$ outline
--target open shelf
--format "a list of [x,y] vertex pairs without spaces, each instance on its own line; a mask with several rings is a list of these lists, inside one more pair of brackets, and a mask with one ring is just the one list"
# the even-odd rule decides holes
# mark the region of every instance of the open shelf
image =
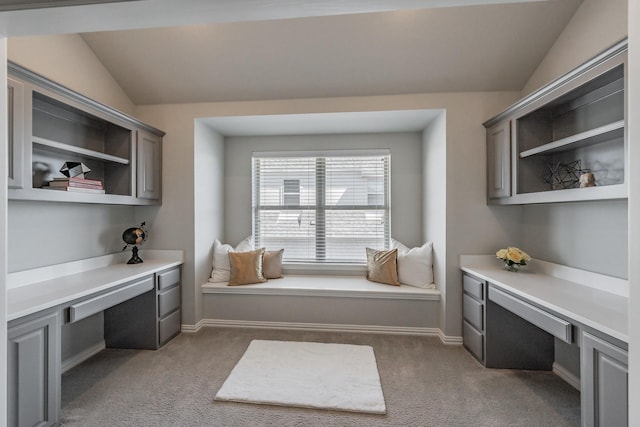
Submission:
[[519,158],[526,158],[534,155],[547,153],[548,154],[561,151],[581,148],[602,142],[609,141],[613,139],[624,137],[624,120],[620,120],[606,125],[564,138],[524,151],[519,154]]
[[107,154],[92,150],[43,138],[34,136],[33,139],[33,143],[64,153],[72,153],[98,160],[116,163],[124,165],[128,165],[130,161],[124,158]]

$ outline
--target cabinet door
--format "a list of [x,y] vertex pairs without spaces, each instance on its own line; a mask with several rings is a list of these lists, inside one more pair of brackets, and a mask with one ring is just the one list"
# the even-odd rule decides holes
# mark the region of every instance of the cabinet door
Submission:
[[145,199],[155,199],[159,200],[161,197],[161,192],[162,142],[162,138],[142,131],[138,131],[137,136],[137,197]]
[[581,371],[582,385],[581,393],[582,425],[591,427],[604,426],[609,427],[628,426],[628,352],[604,340],[585,332],[582,341]]
[[8,187],[16,189],[24,188],[24,182],[23,173],[24,169],[23,152],[24,118],[24,85],[20,82],[8,77],[8,120],[7,124],[8,130],[8,166],[7,170],[8,176]]
[[60,357],[59,316],[57,311],[14,326],[8,326],[8,426],[46,426],[53,425],[57,422],[60,403]]
[[511,163],[510,159],[511,151],[510,122],[506,121],[487,130],[487,190],[489,199],[509,197],[511,194]]

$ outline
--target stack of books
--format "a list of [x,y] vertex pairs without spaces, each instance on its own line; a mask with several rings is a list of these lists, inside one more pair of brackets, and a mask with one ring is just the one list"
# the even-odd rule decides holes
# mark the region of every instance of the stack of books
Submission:
[[91,193],[104,194],[105,192],[102,182],[98,180],[94,180],[83,178],[68,178],[55,178],[48,184],[51,189],[67,191]]

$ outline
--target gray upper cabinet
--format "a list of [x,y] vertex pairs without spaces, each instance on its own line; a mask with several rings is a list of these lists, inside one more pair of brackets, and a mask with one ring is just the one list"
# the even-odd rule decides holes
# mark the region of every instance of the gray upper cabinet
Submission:
[[[160,204],[161,146],[164,133],[129,116],[86,97],[15,64],[9,62],[10,142],[12,166],[9,170],[9,199],[110,204],[141,205]],[[67,162],[83,163],[91,169],[86,178],[98,182],[102,188],[87,188],[86,181],[72,185],[51,185],[55,180],[65,178],[60,169]]]
[[582,339],[582,352],[581,367],[582,387],[581,392],[582,426],[587,427],[626,427],[628,423],[628,352],[614,344],[584,331]]
[[137,198],[160,200],[161,196],[161,179],[162,157],[162,138],[156,135],[141,131],[137,131]]
[[628,173],[625,125],[625,101],[627,41],[624,40],[572,71],[523,99],[484,124],[487,129],[487,196],[489,204],[519,204],[611,199],[623,199],[628,197],[627,180]]
[[7,170],[8,176],[8,187],[15,189],[23,188],[24,184],[23,151],[24,121],[24,86],[20,81],[10,78],[8,80],[8,146],[8,166]]
[[495,126],[487,130],[487,189],[488,199],[502,198],[511,196],[511,152],[510,121],[506,121]]

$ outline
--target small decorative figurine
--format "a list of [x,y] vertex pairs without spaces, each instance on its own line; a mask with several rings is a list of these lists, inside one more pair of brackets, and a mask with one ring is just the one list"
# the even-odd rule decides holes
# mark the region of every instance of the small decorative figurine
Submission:
[[590,172],[586,172],[586,173],[581,174],[579,179],[580,187],[581,188],[592,187],[596,186],[594,174]]
[[67,177],[72,178],[85,178],[85,175],[89,173],[92,170],[87,166],[80,162],[65,162],[61,168],[60,172]]

